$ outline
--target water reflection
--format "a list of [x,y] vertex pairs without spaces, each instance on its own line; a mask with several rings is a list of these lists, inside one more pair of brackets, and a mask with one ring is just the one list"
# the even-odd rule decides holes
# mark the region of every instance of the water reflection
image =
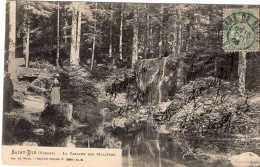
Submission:
[[[214,167],[221,166],[232,166],[227,162],[223,162],[207,163],[197,160],[192,154],[188,154],[189,150],[189,146],[200,148],[201,147],[205,147],[216,150],[216,154],[225,154],[229,153],[231,149],[238,146],[238,143],[234,142],[235,140],[221,136],[213,138],[201,139],[191,138],[191,140],[181,139],[183,140],[176,140],[174,135],[156,132],[149,124],[144,123],[139,129],[135,131],[127,132],[121,129],[121,130],[116,129],[112,131],[104,130],[100,131],[86,128],[77,129],[71,132],[57,132],[53,134],[36,135],[27,131],[17,133],[11,130],[7,133],[2,134],[7,136],[3,136],[3,143],[9,145],[24,145],[26,146],[31,145],[60,147],[83,148],[118,148],[122,149],[123,167],[195,167],[210,166]],[[8,140],[8,138],[12,138],[12,140]],[[25,136],[22,138],[19,136]]]

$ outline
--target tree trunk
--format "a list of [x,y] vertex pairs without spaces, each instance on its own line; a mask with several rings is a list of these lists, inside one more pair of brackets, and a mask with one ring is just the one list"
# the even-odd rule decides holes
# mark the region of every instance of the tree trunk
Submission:
[[124,13],[123,6],[123,2],[122,5],[121,13],[120,28],[120,41],[119,46],[120,60],[124,59],[122,57],[122,43],[123,29],[123,11]]
[[149,4],[147,4],[147,13],[146,17],[147,15],[146,20],[146,41],[145,52],[145,56],[144,54],[145,59],[147,58],[147,54],[151,53],[150,52],[150,34],[149,36],[150,30],[149,32],[150,26],[150,17]]
[[[147,51],[148,49],[147,48],[148,44],[147,46],[148,36],[148,32],[147,34],[148,28],[148,18],[147,20],[148,15],[148,11],[147,12],[147,13],[146,17],[147,15],[146,20],[145,30],[144,37],[144,59],[148,58],[147,57]],[[147,11],[149,6],[149,4],[144,5],[146,6],[147,9]]]
[[94,31],[93,43],[92,54],[91,69],[92,70],[94,62],[94,57],[95,47],[96,33],[96,29],[97,15],[97,3],[96,1],[95,10],[95,16]]
[[113,3],[111,3],[110,18],[110,28],[109,37],[110,41],[109,48],[109,58],[112,58],[112,25],[113,25],[112,21],[113,11],[112,13],[113,7]]
[[29,5],[30,2],[27,2],[26,5],[26,10],[24,18],[24,30],[23,45],[23,53],[25,56],[25,62],[26,64],[25,65],[27,69],[29,66],[29,38],[30,34],[29,21],[29,10],[28,12],[29,7],[30,3]]
[[29,66],[29,50],[30,36],[30,29],[28,24],[27,32],[26,45],[26,68],[30,67]]
[[[152,52],[153,54],[153,28],[151,23],[150,21],[150,28],[149,32],[150,31],[149,35],[149,39],[150,45],[149,43],[150,49],[149,48],[151,54]],[[151,19],[149,20],[151,21]]]
[[72,2],[73,8],[72,19],[72,23],[71,38],[71,44],[70,59],[70,64],[73,65],[78,65],[78,63],[76,59],[76,51],[77,45],[76,47],[77,43],[77,33],[76,35],[77,29],[77,5],[76,3],[78,2]]
[[189,41],[189,46],[188,50],[189,52],[192,45],[192,35],[193,29],[193,25],[191,23],[190,28]]
[[[75,59],[76,57],[77,64],[79,64],[80,58],[80,54],[79,56],[80,52],[80,46],[81,32],[81,18],[82,14],[81,11],[78,10],[78,20],[77,24],[78,22],[77,31],[77,39],[76,50],[76,54]],[[77,5],[79,5],[78,3]]]
[[59,35],[60,31],[59,33],[60,25],[60,11],[59,7],[60,7],[59,1],[58,2],[57,1],[58,5],[57,11],[58,9],[57,14],[57,49],[56,62],[56,66],[59,67],[59,63],[60,49],[60,33]]
[[153,53],[153,32],[152,21],[151,23],[152,19],[149,19],[149,53]]
[[[178,43],[177,41],[178,46],[177,48],[177,52],[178,56],[177,54],[179,60],[177,69],[177,86],[179,89],[182,85],[183,87],[184,81],[183,69],[184,67],[184,62],[181,56],[180,56],[182,45],[182,25],[183,24],[179,23],[178,36]],[[179,15],[179,20],[182,20],[181,12],[180,10],[178,11]]]
[[239,52],[239,57],[238,68],[239,84],[239,92],[242,94],[246,93],[245,92],[245,84],[246,68],[246,52]]
[[186,51],[189,52],[190,48],[191,41],[192,29],[192,24],[189,24],[188,27],[188,33],[189,31],[188,35],[188,39],[186,43]]
[[163,33],[163,7],[161,3],[160,13],[161,19],[160,27],[159,36],[159,55],[157,56],[161,57],[162,53],[162,47]]
[[215,56],[214,63],[214,72],[216,78],[217,76],[217,58]]
[[[174,31],[175,31],[173,35],[173,37],[172,50],[170,50],[174,53],[176,53],[177,48],[178,44],[177,46],[178,42],[178,32],[176,22],[174,22]],[[167,37],[166,38],[167,40]]]
[[[177,53],[180,54],[182,46],[182,25],[183,24],[179,23],[178,38],[178,44]],[[181,13],[179,9],[179,18],[181,21]]]
[[132,57],[132,68],[134,68],[136,61],[137,63],[138,57],[138,28],[137,26],[138,22],[137,24],[138,19],[137,21],[138,17],[137,19],[138,15],[137,17],[138,13],[138,8],[136,9],[134,9],[133,27],[133,42]]
[[65,26],[64,33],[64,43],[66,46],[67,42],[67,33],[68,23],[68,19],[66,17],[66,10],[64,13],[64,22]]
[[9,1],[10,6],[9,19],[9,49],[8,66],[8,71],[10,74],[10,78],[12,81],[16,81],[17,80],[16,73],[15,57],[15,53],[16,35],[16,1]]

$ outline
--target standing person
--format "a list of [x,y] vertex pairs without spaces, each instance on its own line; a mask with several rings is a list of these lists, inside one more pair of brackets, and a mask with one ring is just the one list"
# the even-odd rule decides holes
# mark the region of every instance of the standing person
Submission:
[[51,104],[60,104],[60,86],[59,82],[57,78],[55,78],[51,86]]

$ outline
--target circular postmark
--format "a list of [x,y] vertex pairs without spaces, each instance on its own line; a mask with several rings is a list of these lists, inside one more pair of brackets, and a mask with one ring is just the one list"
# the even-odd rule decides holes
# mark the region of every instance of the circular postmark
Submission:
[[249,12],[235,12],[237,13],[233,13],[226,17],[223,23],[223,29],[224,37],[223,46],[224,50],[233,51],[252,51],[259,50],[259,46],[258,42],[259,36],[258,31],[259,27],[259,23],[258,18],[251,13]]

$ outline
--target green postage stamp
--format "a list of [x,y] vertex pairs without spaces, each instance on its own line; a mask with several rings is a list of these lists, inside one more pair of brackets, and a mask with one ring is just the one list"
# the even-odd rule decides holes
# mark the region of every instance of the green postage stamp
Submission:
[[248,52],[255,51],[259,51],[259,9],[257,8],[228,8],[223,10],[223,47],[224,51],[230,52],[235,51],[244,51]]

